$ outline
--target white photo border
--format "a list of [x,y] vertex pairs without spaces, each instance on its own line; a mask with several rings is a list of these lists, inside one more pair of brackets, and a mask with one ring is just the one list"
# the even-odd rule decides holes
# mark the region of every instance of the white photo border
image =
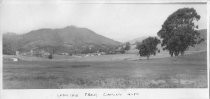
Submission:
[[[14,89],[3,89],[2,81],[3,79],[3,68],[2,70],[3,65],[2,60],[4,59],[0,58],[1,64],[0,68],[0,72],[1,86],[0,84],[1,90],[1,99],[67,99],[71,98],[78,99],[92,99],[96,98],[105,99],[115,98],[119,99],[123,98],[142,99],[209,99],[209,53],[209,46],[210,30],[209,32],[210,24],[210,1],[208,0],[172,0],[174,1],[168,0],[117,0],[77,0],[79,1],[73,0],[56,0],[51,3],[67,3],[65,2],[73,3],[97,3],[101,4],[112,3],[144,3],[171,3],[169,4],[178,3],[206,3],[207,5],[207,54],[208,82],[208,88],[166,88],[168,89],[160,88],[151,88],[131,89],[22,89],[18,90]],[[104,96],[104,93],[120,93],[123,95],[121,96]],[[68,94],[68,95],[73,94],[77,94],[80,96],[78,97],[62,97],[58,96],[63,94]],[[84,95],[87,93],[95,93],[98,95],[90,97]],[[24,3],[26,3],[21,1],[28,1],[26,0],[20,0],[21,2],[13,0],[14,1],[9,3]],[[127,96],[128,93],[138,93],[138,95],[136,96]],[[40,3],[43,1],[39,0],[32,2],[27,2],[30,3]],[[0,3],[2,4],[7,3],[8,3],[6,0],[2,0]],[[1,39],[0,44],[2,45],[2,32],[0,37]],[[0,52],[0,54],[2,58],[2,49]],[[51,0],[46,0],[50,3]]]

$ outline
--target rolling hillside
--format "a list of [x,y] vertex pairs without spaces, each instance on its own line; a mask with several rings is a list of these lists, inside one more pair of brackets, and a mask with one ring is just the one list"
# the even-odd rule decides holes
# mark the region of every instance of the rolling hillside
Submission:
[[38,42],[42,43],[44,42],[48,44],[56,43],[60,43],[69,45],[78,46],[89,44],[98,45],[103,45],[101,44],[108,45],[116,45],[121,44],[118,42],[113,40],[97,34],[94,32],[86,28],[81,28],[73,26],[69,26],[61,29],[43,29],[32,31],[24,35],[23,34],[23,39],[30,42]]
[[38,46],[46,47],[47,46],[56,46],[54,47],[61,46],[59,47],[70,49],[70,48],[91,47],[97,46],[98,47],[116,46],[120,44],[122,44],[121,43],[108,38],[95,33],[95,32],[89,29],[85,28],[81,28],[74,26],[69,26],[64,28],[58,29],[48,29],[48,28],[36,30],[31,31],[31,32],[20,35],[18,35],[14,33],[8,33],[3,35],[3,39],[4,45],[12,45],[10,46],[14,48],[12,49],[25,49],[29,50]]

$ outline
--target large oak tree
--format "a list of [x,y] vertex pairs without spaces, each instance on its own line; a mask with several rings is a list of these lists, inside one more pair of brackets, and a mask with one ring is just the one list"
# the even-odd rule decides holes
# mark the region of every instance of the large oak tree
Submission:
[[157,33],[160,38],[162,38],[162,42],[161,46],[163,47],[163,50],[168,50],[170,55],[173,56],[173,55],[177,56],[180,54],[182,54],[183,55],[186,50],[191,46],[193,47],[194,45],[200,43],[203,39],[198,35],[200,35],[198,31],[197,32],[198,27],[199,26],[195,24],[200,18],[200,14],[199,16],[194,8],[183,8],[179,9],[170,15],[166,20],[162,26],[161,30]]

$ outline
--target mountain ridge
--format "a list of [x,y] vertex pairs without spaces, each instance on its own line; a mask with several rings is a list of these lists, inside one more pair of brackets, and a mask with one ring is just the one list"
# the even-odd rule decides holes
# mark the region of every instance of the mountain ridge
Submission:
[[[79,49],[83,47],[102,47],[117,46],[121,44],[121,42],[116,41],[98,34],[91,30],[87,28],[82,28],[74,26],[66,26],[68,27],[52,29],[48,28],[44,28],[36,30],[33,30],[27,33],[21,34],[14,34],[16,33],[10,34],[12,33],[7,34],[3,34],[4,42],[7,43],[7,42],[13,44],[11,45],[16,47],[14,49],[18,50],[19,49],[26,49],[30,50],[37,47],[38,46],[44,47],[47,46],[53,46],[57,47],[59,46],[65,48],[66,48],[66,50],[75,48]],[[19,46],[14,46],[17,45]]]

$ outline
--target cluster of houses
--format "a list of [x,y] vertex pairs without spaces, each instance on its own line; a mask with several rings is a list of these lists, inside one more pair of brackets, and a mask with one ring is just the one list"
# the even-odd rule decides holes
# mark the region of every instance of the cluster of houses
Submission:
[[107,53],[103,52],[98,52],[96,53],[89,53],[85,55],[85,57],[92,56],[96,56],[105,55]]
[[[16,51],[16,56],[20,55],[23,56],[30,56],[43,57],[47,57],[51,54],[50,53],[44,50],[34,49],[32,49],[28,52],[22,52]],[[81,56],[87,56],[85,57],[90,56],[98,56],[107,54],[104,52],[97,52],[95,53],[91,53],[80,55]],[[58,53],[58,55],[63,55],[69,56],[73,55],[66,52],[61,52],[63,53]]]
[[21,52],[21,53],[18,51],[16,51],[16,55],[19,56],[17,55],[28,56],[33,56],[42,57],[46,57],[50,55],[50,53],[44,50],[32,49],[28,52]]
[[[35,48],[31,49],[30,51],[24,52],[16,51],[16,56],[31,56],[42,57],[46,57],[46,58],[50,56],[51,54],[51,53],[43,49]],[[84,57],[93,56],[98,56],[108,54],[122,54],[123,48],[123,46],[121,46],[115,49],[116,50],[111,50],[108,52],[104,52],[98,51],[93,53],[81,54],[76,54],[73,56],[80,56]],[[61,55],[72,56],[72,54],[66,52],[62,52],[60,53],[56,53],[57,55]]]

